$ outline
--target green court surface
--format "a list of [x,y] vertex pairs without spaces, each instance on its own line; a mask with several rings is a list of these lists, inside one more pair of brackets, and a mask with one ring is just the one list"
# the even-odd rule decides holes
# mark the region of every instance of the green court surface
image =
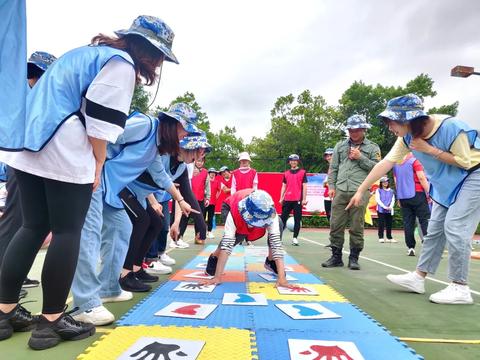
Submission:
[[[395,232],[394,236],[398,243],[378,243],[375,230],[366,231],[365,249],[361,255],[360,263],[363,269],[359,271],[352,271],[345,268],[323,269],[320,264],[331,254],[324,246],[328,243],[328,231],[303,229],[300,234],[300,246],[291,246],[291,233],[285,231],[284,242],[286,251],[313,273],[324,279],[336,290],[367,313],[428,360],[447,359],[480,359],[480,260],[472,260],[470,268],[470,286],[474,293],[475,305],[441,305],[433,304],[428,301],[428,296],[446,286],[447,278],[447,253],[445,253],[439,271],[426,285],[427,294],[423,295],[407,293],[397,288],[386,280],[385,275],[414,269],[417,257],[407,257],[402,232]],[[115,326],[97,327],[97,334],[85,340],[62,343],[54,348],[38,352],[29,349],[27,345],[29,333],[15,333],[13,337],[0,343],[0,359],[44,359],[53,360],[74,359],[96,340]],[[169,253],[178,261],[174,269],[182,268],[185,263],[201,251],[202,246],[192,244],[189,249],[175,249]],[[106,304],[107,308],[114,313],[117,319],[148,294],[134,294],[134,299],[123,303]],[[23,301],[31,301],[24,306],[36,314],[41,310],[41,288],[28,289],[30,295]],[[40,279],[41,267],[46,252],[42,250],[38,256],[30,274],[31,278]],[[217,243],[222,229],[216,229],[217,238],[206,243],[212,244]],[[160,276],[160,282],[166,281],[170,275]],[[265,240],[261,239],[257,244],[265,246]],[[480,251],[480,246],[476,245],[476,251]],[[417,254],[421,251],[417,244]],[[349,255],[344,255],[345,261]],[[189,230],[190,235],[194,232]]]

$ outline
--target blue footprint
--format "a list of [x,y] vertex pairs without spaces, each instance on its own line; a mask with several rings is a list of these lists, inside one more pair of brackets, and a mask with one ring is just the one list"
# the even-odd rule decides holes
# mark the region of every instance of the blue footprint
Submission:
[[305,306],[299,305],[293,305],[292,307],[298,310],[299,310],[299,315],[304,316],[313,316],[322,314],[323,313],[319,311]]
[[254,298],[246,294],[237,294],[238,298],[233,301],[236,303],[241,303],[256,302]]

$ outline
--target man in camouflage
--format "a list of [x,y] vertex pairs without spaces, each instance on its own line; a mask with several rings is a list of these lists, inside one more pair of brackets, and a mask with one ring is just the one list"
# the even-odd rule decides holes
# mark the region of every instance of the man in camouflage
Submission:
[[353,270],[359,270],[358,257],[364,246],[364,216],[369,197],[369,191],[365,193],[361,206],[345,210],[348,203],[370,171],[381,158],[380,150],[377,144],[370,141],[365,137],[366,131],[370,126],[363,115],[353,115],[347,119],[348,138],[337,143],[334,149],[328,177],[329,195],[333,200],[330,224],[330,245],[332,256],[326,262],[322,263],[322,267],[336,267],[343,266],[342,255],[342,250],[344,242],[344,231],[349,220],[350,222],[350,253],[348,267]]

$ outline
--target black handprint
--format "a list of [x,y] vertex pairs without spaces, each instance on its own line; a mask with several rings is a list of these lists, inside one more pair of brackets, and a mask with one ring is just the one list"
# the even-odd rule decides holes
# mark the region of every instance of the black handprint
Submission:
[[[163,360],[171,360],[169,354],[174,351],[180,349],[180,346],[175,344],[163,344],[158,342],[154,342],[147,345],[137,352],[129,356],[134,357],[138,356],[144,352],[146,352],[146,354],[134,360],[144,360],[148,357],[153,354],[153,358],[150,360],[159,360],[160,356],[162,356]],[[175,354],[178,356],[188,356],[184,352],[180,351]]]
[[204,289],[204,285],[200,283],[188,283],[184,285],[183,284],[182,288],[189,289]]

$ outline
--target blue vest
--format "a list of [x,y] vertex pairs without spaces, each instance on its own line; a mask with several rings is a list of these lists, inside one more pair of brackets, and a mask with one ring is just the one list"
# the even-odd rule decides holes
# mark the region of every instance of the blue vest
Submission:
[[[412,150],[415,156],[422,164],[427,174],[430,181],[430,197],[441,205],[447,208],[454,203],[464,181],[470,172],[459,167],[447,164],[436,159],[432,156],[418,151]],[[432,137],[426,140],[429,144],[448,153],[453,143],[461,132],[466,133],[471,147],[480,150],[480,140],[478,136],[477,130],[472,129],[469,125],[453,117],[450,117],[443,120],[441,125]],[[409,134],[402,139],[408,147],[413,137]]]
[[[392,190],[385,190],[381,188],[378,189],[380,199],[383,204],[387,206],[391,203],[394,194]],[[393,210],[387,210],[379,205],[377,205],[377,211],[381,213],[387,213],[391,214]]]
[[[156,193],[165,193],[170,196],[168,192],[163,189],[147,184],[138,180],[135,180],[127,186],[130,191],[136,196],[137,200],[141,203],[144,208],[146,208],[146,198],[149,194]],[[171,173],[170,168],[170,161],[171,157],[168,153],[163,155],[157,155],[160,159],[163,164],[166,173],[170,178],[173,181],[179,177],[186,169],[186,165],[182,163],[178,166],[176,172]],[[155,174],[152,174],[152,169],[150,166],[147,170],[155,179]]]
[[415,157],[411,157],[411,158],[401,164],[395,164],[393,170],[395,175],[396,183],[396,188],[398,199],[412,199],[415,195],[415,184],[414,177],[413,164],[416,160]]
[[125,138],[126,142],[119,144],[108,144],[107,149],[108,157],[103,168],[102,181],[104,196],[104,201],[111,206],[117,208],[123,208],[123,204],[118,196],[119,192],[143,173],[154,160],[158,153],[157,132],[159,120],[141,113],[135,112],[127,119],[124,134],[130,134],[132,129],[136,129],[134,133],[146,133],[141,139],[133,139]]
[[[32,151],[39,151],[46,145],[66,119],[80,110],[82,99],[91,83],[103,67],[111,58],[118,56],[133,65],[133,60],[126,52],[106,46],[85,46],[69,51],[52,64],[29,93],[27,97],[27,115],[24,127],[24,136],[10,139],[6,147],[12,150],[19,150],[26,149]],[[21,126],[19,121],[16,126]]]

